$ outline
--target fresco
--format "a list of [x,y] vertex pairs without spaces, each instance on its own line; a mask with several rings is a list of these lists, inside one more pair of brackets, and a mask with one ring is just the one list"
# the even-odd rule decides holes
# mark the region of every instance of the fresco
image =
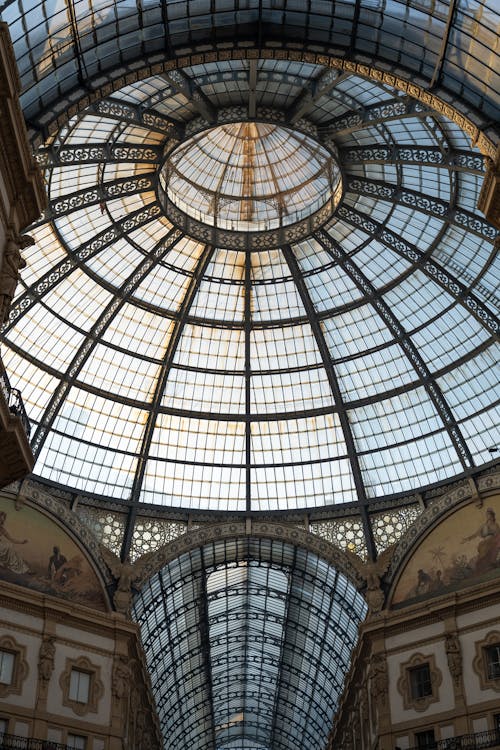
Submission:
[[416,601],[450,591],[457,590],[473,583],[500,575],[500,498],[494,498],[481,508],[472,504],[458,510],[446,519],[429,534],[416,550],[401,576],[393,597],[393,605]]
[[105,611],[108,609],[99,579],[87,560],[83,552],[63,529],[46,516],[33,508],[26,506],[17,511],[12,500],[0,497],[0,578],[48,594],[57,596]]

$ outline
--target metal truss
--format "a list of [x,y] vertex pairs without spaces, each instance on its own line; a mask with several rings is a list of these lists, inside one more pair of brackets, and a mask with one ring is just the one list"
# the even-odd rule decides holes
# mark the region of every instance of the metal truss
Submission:
[[474,467],[474,461],[459,427],[439,387],[409,336],[383,299],[347,253],[323,230],[319,230],[314,235],[319,244],[336,259],[345,271],[363,293],[368,297],[394,338],[399,342],[427,392],[449,435],[464,469]]
[[447,202],[432,196],[396,185],[392,185],[384,181],[370,180],[356,176],[347,175],[344,180],[344,187],[346,192],[378,198],[381,200],[404,205],[431,216],[467,229],[471,233],[493,242],[498,233],[495,227],[487,221],[476,214],[452,205]]
[[89,105],[85,112],[112,119],[135,126],[139,126],[150,131],[154,131],[163,134],[167,137],[182,137],[183,129],[183,124],[168,117],[154,109],[122,101],[113,97],[108,97],[99,100]]
[[194,83],[190,77],[183,71],[178,69],[174,69],[163,74],[164,78],[174,91],[182,94],[186,99],[197,111],[202,118],[209,123],[213,123],[217,120],[216,110],[209,99],[203,92],[200,86]]
[[47,209],[36,223],[30,226],[30,230],[47,222],[68,215],[74,211],[100,204],[104,201],[146,192],[154,191],[156,184],[156,172],[134,175],[102,183],[92,188],[85,189],[51,200]]
[[370,145],[343,147],[339,148],[339,154],[342,165],[357,164],[379,164],[416,165],[440,167],[482,175],[485,173],[484,158],[481,154],[469,151],[449,148],[445,149],[437,146],[385,145],[375,143]]
[[314,109],[318,101],[323,97],[330,93],[337,85],[348,77],[348,74],[328,67],[318,78],[310,80],[308,84],[304,86],[300,95],[287,110],[286,118],[289,123],[293,124],[305,116],[309,115]]
[[54,167],[59,167],[76,164],[98,164],[103,162],[110,163],[124,162],[157,164],[162,154],[163,149],[161,145],[150,144],[145,146],[135,144],[115,142],[116,143],[92,144],[85,143],[42,148],[37,152],[36,159],[41,168]]
[[373,236],[424,273],[443,288],[450,296],[463,306],[493,335],[498,337],[500,330],[500,320],[471,292],[469,287],[464,285],[445,268],[436,262],[429,253],[423,251],[366,214],[343,204],[336,212],[340,218],[353,226],[360,228],[369,235]]
[[117,240],[128,235],[132,231],[146,225],[161,215],[161,207],[155,202],[128,215],[104,230],[92,239],[71,251],[66,248],[68,255],[48,272],[31,286],[16,300],[11,308],[8,321],[3,328],[3,333],[7,333],[17,324],[20,318],[24,315],[44,296],[54,288],[77,267],[82,265],[104,249],[110,246]]
[[336,138],[347,135],[358,130],[364,129],[370,126],[382,125],[388,121],[410,117],[423,117],[434,114],[433,110],[421,102],[410,97],[398,97],[379,103],[374,104],[356,111],[352,111],[333,119],[329,122],[321,125],[320,131],[325,138],[331,137]]
[[148,275],[154,265],[164,257],[180,239],[181,233],[173,229],[149,254],[145,256],[139,265],[124,283],[119,292],[107,305],[81,345],[51,398],[35,433],[31,446],[35,457],[39,455],[45,440],[56,418],[60,408],[81,369],[93,350],[98,344],[103,333],[120,310],[127,302],[129,297]]

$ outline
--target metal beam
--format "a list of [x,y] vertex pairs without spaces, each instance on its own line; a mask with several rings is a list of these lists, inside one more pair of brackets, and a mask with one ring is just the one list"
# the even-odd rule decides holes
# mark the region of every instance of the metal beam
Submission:
[[286,115],[286,121],[293,125],[297,120],[308,115],[314,108],[319,99],[331,92],[339,83],[347,78],[349,74],[328,67],[320,76],[315,79],[310,79],[309,83],[303,87],[300,94],[287,110]]
[[190,79],[188,75],[182,70],[172,70],[162,74],[164,78],[173,89],[184,96],[188,102],[193,105],[201,117],[209,123],[215,123],[217,119],[217,112],[209,98],[204,94],[202,89]]
[[107,200],[112,200],[125,195],[127,196],[155,190],[155,172],[149,173],[133,174],[129,176],[99,184],[94,187],[80,190],[70,194],[60,196],[50,201],[49,206],[37,222],[30,226],[30,230],[52,220],[68,215],[74,211],[100,204]]
[[461,171],[481,175],[485,175],[484,157],[479,153],[475,153],[467,150],[453,149],[445,149],[435,146],[389,145],[377,144],[367,144],[362,146],[352,146],[339,148],[340,163],[344,166],[351,164],[382,164],[407,165],[428,165],[437,168],[441,167],[456,171]]
[[103,333],[126,302],[129,296],[147,277],[154,265],[165,257],[172,247],[179,241],[181,234],[178,230],[171,230],[164,240],[160,241],[141,261],[139,265],[123,284],[120,290],[104,309],[76,353],[62,379],[54,392],[35,433],[33,440],[31,444],[34,456],[38,458],[44,442],[71,387],[91,353],[98,344]]
[[16,299],[10,310],[8,322],[2,328],[3,333],[9,332],[18,321],[25,314],[64,278],[70,275],[74,268],[81,266],[87,261],[122,237],[127,237],[129,233],[149,223],[163,212],[160,206],[156,201],[132,213],[108,227],[90,240],[74,250],[66,250],[68,255],[42,277],[27,289],[25,293]]
[[494,226],[477,214],[455,206],[439,198],[417,191],[409,189],[380,180],[368,179],[347,174],[344,178],[343,185],[346,192],[380,198],[382,200],[394,203],[399,203],[431,216],[461,227],[465,227],[469,232],[492,242],[497,238],[498,231]]
[[70,165],[129,162],[136,163],[140,162],[157,164],[163,153],[163,146],[155,144],[142,145],[138,144],[131,144],[127,142],[116,143],[90,144],[86,143],[40,148],[36,155],[36,161],[41,168],[54,167],[62,167]]
[[[157,382],[144,432],[138,463],[131,492],[132,503],[137,503],[141,490],[157,418],[159,413],[164,391],[173,363],[176,351],[182,335],[189,311],[214,252],[215,248],[210,245],[206,245],[201,254],[186,291],[168,343]],[[126,560],[129,555],[136,512],[135,504],[131,509],[122,547],[122,560]]]
[[371,283],[358,267],[353,260],[333,238],[324,230],[318,230],[313,235],[323,249],[336,259],[345,272],[354,282],[363,294],[370,297],[371,303],[405,353],[440,417],[450,437],[464,469],[474,468],[474,461],[459,427],[436,381],[432,376],[426,364],[412,340],[384,300],[382,296],[377,294],[375,289]]
[[248,83],[249,90],[248,95],[248,115],[251,120],[255,119],[256,115],[257,101],[257,91],[258,69],[258,61],[254,59],[249,60]]
[[416,268],[420,269],[430,278],[444,289],[449,295],[468,310],[487,330],[489,334],[498,338],[500,331],[500,320],[470,291],[470,287],[464,285],[445,267],[437,263],[434,258],[389,229],[366,214],[343,204],[337,211],[338,217],[355,227],[359,227],[368,234],[375,237],[389,248],[409,262]]
[[[355,486],[360,504],[365,504],[367,500],[355,444],[338,380],[333,366],[330,352],[324,336],[322,328],[304,279],[290,245],[285,245],[282,249],[285,259],[292,275],[312,329],[313,334],[320,353],[325,370],[338,412],[346,446],[350,460]],[[367,545],[370,556],[374,559],[375,547],[373,538],[367,537]]]

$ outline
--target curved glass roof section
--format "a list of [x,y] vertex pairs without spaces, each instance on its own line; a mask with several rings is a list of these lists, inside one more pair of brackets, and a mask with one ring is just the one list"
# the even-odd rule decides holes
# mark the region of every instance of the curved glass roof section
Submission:
[[[475,210],[484,172],[483,159],[455,123],[382,84],[310,64],[261,60],[231,61],[185,67],[181,83],[162,74],[131,85],[77,114],[37,155],[45,173],[50,204],[43,219],[29,230],[36,244],[24,252],[27,262],[2,340],[4,365],[15,375],[34,426],[32,438],[37,474],[83,493],[95,493],[117,501],[152,503],[172,507],[244,511],[325,507],[411,492],[489,462],[498,422],[494,345],[498,335],[496,232]],[[189,224],[165,214],[157,194],[165,149],[188,141],[209,112],[214,128],[236,122],[284,124],[301,143],[305,133],[338,157],[344,194],[338,207],[298,240],[292,225],[277,240],[264,232],[258,246],[224,242],[222,230],[205,241],[194,239]]]
[[345,576],[311,553],[281,541],[248,538],[213,543],[181,556],[151,578],[134,600],[134,619],[139,623],[166,748],[212,750],[300,750],[325,746],[357,636],[358,626],[366,614],[366,603]]
[[160,180],[170,200],[180,209],[203,222],[222,229],[233,229],[241,232],[266,230],[289,225],[310,215],[324,206],[340,187],[340,171],[333,158],[325,148],[305,134],[297,134],[278,125],[258,122],[236,122],[217,127],[184,142],[170,154],[160,174]]
[[487,125],[498,121],[499,70],[497,63],[498,6],[496,0],[469,0],[457,3],[446,0],[438,4],[424,0],[388,0],[382,3],[369,0],[346,0],[332,4],[314,0],[303,6],[284,0],[250,0],[243,6],[233,0],[219,5],[207,0],[190,3],[186,0],[166,0],[162,3],[143,0],[139,7],[129,0],[97,0],[66,4],[63,0],[3,0],[0,5],[1,18],[10,24],[21,75],[24,107],[28,118],[37,127],[42,127],[61,111],[60,103],[64,100],[69,105],[99,86],[147,62],[152,64],[202,49],[226,49],[235,44],[242,47],[272,48],[276,41],[292,50],[301,49],[305,40],[312,47],[363,61],[378,59],[383,69],[405,74],[408,79],[420,82],[448,101],[457,98],[474,121]]

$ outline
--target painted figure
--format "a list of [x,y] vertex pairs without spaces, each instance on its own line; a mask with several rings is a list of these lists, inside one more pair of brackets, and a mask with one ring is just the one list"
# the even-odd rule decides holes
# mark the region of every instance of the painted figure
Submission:
[[12,545],[23,544],[27,543],[29,539],[20,540],[14,539],[5,528],[6,513],[2,511],[0,513],[0,566],[19,574],[29,572],[29,566],[17,552]]
[[480,538],[477,549],[477,557],[475,563],[475,573],[483,573],[493,568],[497,562],[500,551],[500,527],[497,521],[493,508],[486,509],[486,517],[485,521],[475,533],[463,538],[463,542],[469,541],[475,538]]

